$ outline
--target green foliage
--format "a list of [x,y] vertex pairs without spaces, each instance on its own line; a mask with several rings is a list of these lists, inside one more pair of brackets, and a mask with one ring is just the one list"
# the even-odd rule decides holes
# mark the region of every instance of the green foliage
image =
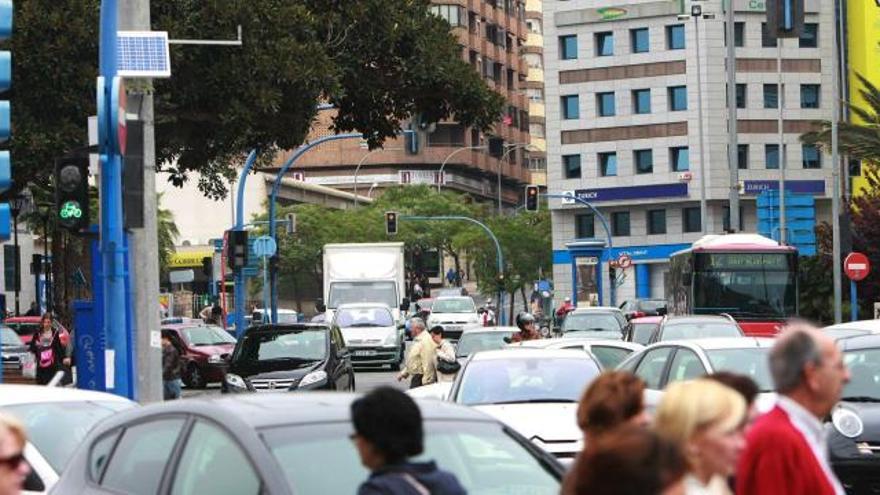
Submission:
[[860,302],[860,314],[868,316],[873,314],[873,302],[880,302],[880,250],[876,247],[880,245],[880,172],[876,166],[863,166],[863,174],[867,182],[867,187],[862,190],[859,195],[853,196],[850,208],[852,231],[853,250],[863,253],[869,258],[872,268],[871,272],[867,278],[858,284],[858,298]]
[[157,211],[157,226],[158,248],[160,275],[160,279],[165,280],[168,273],[170,259],[175,251],[175,242],[179,235],[179,231],[176,225],[173,213],[169,210],[161,208],[162,194],[158,194],[157,205],[160,205]]

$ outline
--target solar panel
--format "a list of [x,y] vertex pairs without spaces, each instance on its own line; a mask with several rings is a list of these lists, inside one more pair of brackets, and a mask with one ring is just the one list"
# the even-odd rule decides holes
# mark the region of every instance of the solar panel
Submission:
[[171,73],[167,31],[118,31],[117,38],[118,75],[125,77],[170,77]]

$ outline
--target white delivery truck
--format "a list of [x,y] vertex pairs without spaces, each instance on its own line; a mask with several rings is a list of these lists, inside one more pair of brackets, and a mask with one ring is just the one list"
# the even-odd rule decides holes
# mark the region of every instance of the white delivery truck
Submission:
[[342,304],[369,303],[382,303],[392,309],[396,322],[402,323],[401,308],[408,309],[409,302],[406,298],[405,286],[404,243],[399,242],[371,243],[329,244],[324,246],[323,257],[323,294],[326,307],[326,321],[331,322],[336,309]]

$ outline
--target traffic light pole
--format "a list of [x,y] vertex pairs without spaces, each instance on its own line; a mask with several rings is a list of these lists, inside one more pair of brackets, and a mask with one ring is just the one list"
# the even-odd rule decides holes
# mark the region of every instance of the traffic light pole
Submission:
[[[493,242],[496,248],[497,270],[500,277],[503,278],[504,274],[504,265],[503,254],[498,239],[487,225],[475,219],[464,216],[424,216],[398,215],[398,220],[431,221],[466,221],[474,224],[483,229]],[[504,291],[499,288],[498,292],[499,310],[498,320],[501,326],[506,325],[506,321],[504,309]]]
[[[243,267],[235,268],[234,277],[234,301],[235,307],[234,318],[236,335],[240,338],[243,334],[245,327],[245,319],[244,315],[245,307],[245,279]],[[244,196],[246,181],[249,174],[255,162],[258,150],[254,149],[250,153],[239,176],[236,206],[236,220],[233,230],[239,231],[244,229]]]

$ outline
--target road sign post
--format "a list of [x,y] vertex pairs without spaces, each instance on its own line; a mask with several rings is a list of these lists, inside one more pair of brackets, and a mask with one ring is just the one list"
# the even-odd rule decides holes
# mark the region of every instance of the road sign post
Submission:
[[264,235],[257,238],[254,243],[253,249],[255,254],[262,259],[263,277],[263,298],[264,304],[262,313],[262,319],[264,323],[273,321],[270,317],[269,307],[270,308],[268,267],[269,259],[276,254],[277,249],[277,245],[273,237]]
[[844,269],[845,273],[850,280],[850,292],[851,314],[851,320],[855,322],[858,318],[858,312],[857,289],[856,283],[865,279],[869,274],[871,269],[870,260],[862,253],[856,252],[852,252],[844,259]]

